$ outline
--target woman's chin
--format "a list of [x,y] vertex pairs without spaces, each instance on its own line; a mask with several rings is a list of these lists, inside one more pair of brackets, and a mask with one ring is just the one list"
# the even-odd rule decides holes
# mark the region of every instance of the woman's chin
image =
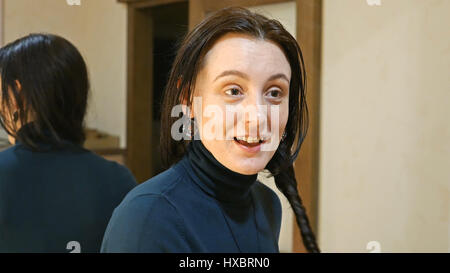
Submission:
[[273,155],[273,152],[259,151],[247,151],[238,146],[234,141],[229,142],[225,142],[228,146],[220,146],[224,143],[215,143],[204,141],[205,145],[207,148],[221,164],[232,171],[245,175],[253,175],[265,169],[266,165],[270,160]]
[[247,159],[236,160],[231,164],[234,164],[228,168],[232,170],[232,171],[245,175],[252,175],[256,174],[264,169],[267,163],[263,163],[261,159],[251,158],[245,158]]
[[258,173],[259,171],[255,169],[254,170],[244,169],[240,169],[238,170],[234,170],[234,171],[243,175],[253,175]]

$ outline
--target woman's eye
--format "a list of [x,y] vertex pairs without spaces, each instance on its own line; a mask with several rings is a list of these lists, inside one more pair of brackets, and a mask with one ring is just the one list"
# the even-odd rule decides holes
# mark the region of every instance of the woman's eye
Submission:
[[241,94],[241,91],[237,88],[232,88],[227,90],[224,92],[228,95],[235,96],[237,96]]
[[280,98],[282,94],[283,93],[279,90],[272,90],[267,93],[270,97],[275,98]]

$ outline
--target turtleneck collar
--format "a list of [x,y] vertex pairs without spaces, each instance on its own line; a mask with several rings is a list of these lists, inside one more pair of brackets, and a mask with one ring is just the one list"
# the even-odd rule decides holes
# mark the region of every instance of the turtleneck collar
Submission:
[[248,203],[251,201],[250,196],[251,187],[257,178],[257,174],[251,175],[246,175],[235,172],[229,169],[220,163],[204,145],[201,140],[192,140],[188,145],[186,154],[183,158],[184,164],[188,164],[188,167],[191,167],[196,177],[193,177],[193,181],[204,191],[209,195],[221,202],[226,203],[231,203],[235,204],[242,203]]

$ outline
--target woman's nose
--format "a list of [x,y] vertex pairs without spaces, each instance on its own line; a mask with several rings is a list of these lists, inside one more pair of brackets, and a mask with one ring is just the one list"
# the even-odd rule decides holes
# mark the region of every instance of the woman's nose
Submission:
[[254,137],[258,137],[263,135],[262,130],[266,128],[267,120],[267,106],[258,101],[258,103],[254,103],[246,106],[247,111],[246,112],[245,122],[246,128],[246,135]]

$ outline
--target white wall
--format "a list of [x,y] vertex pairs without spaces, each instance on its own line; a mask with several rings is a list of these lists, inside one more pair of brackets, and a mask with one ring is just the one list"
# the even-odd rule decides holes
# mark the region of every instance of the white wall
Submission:
[[450,46],[450,20],[448,14],[450,10],[450,0],[411,0],[381,1],[381,6],[370,6],[363,0],[324,0],[322,87],[321,99],[319,241],[323,251],[340,252],[344,251],[367,252],[366,245],[369,241],[379,241],[382,252],[449,252],[450,143]]
[[88,30],[89,36],[87,40],[88,51],[86,51],[86,55],[92,78],[92,87],[91,110],[88,116],[88,122],[97,128],[112,134],[120,136],[121,143],[121,147],[126,147],[126,81],[127,73],[126,64],[127,28],[126,5],[118,3],[117,0],[89,0],[86,6],[88,14]]
[[7,43],[33,32],[47,32],[60,35],[69,40],[78,48],[86,60],[91,80],[92,89],[87,116],[87,125],[114,135],[120,136],[121,147],[125,147],[126,139],[126,6],[114,0],[81,0],[81,6],[69,6],[65,0],[4,0],[4,42]]

